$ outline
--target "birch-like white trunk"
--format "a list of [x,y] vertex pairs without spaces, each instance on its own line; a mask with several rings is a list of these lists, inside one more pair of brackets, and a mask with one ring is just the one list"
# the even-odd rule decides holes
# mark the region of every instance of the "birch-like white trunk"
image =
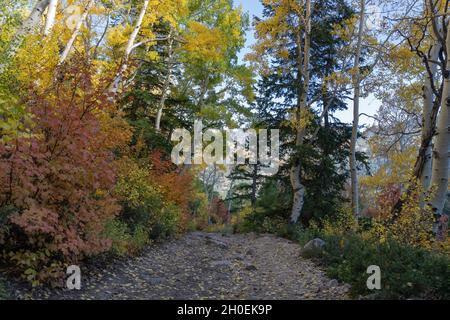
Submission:
[[353,105],[353,120],[352,133],[350,147],[350,162],[351,184],[352,213],[355,217],[359,216],[359,196],[358,177],[356,159],[356,146],[358,137],[359,119],[359,112],[361,83],[360,66],[361,48],[365,22],[365,0],[360,0],[360,11],[358,35],[353,70],[354,68],[353,81],[354,90]]
[[[299,49],[298,56],[298,80],[299,90],[297,99],[298,99],[296,126],[297,126],[296,143],[296,148],[302,145],[304,141],[305,130],[304,125],[301,120],[303,111],[307,108],[307,96],[309,89],[310,74],[309,71],[310,49],[311,17],[311,0],[306,0],[305,7],[305,11],[306,29],[304,33],[304,44],[303,59],[301,58],[302,54],[301,49],[301,38],[297,41]],[[293,191],[293,201],[290,220],[292,224],[297,223],[301,215],[303,207],[306,190],[305,186],[302,184],[301,173],[301,162],[298,158],[290,169],[290,180]]]
[[[433,85],[438,70],[436,63],[430,62],[430,72],[427,72],[427,76],[424,87],[424,102],[423,117],[422,140],[427,140],[428,142],[425,153],[423,167],[420,179],[423,191],[427,191],[430,187],[431,183],[432,167],[432,141],[426,138],[431,134],[433,129],[432,116],[432,112],[435,101],[435,96],[433,90]],[[439,59],[440,46],[436,40],[430,51],[428,59],[430,61],[438,61]]]
[[[430,49],[428,53],[428,61],[429,67],[427,71],[427,75],[424,86],[424,94],[423,123],[421,137],[423,143],[427,143],[423,160],[423,167],[420,176],[420,180],[423,191],[427,191],[431,187],[432,165],[432,137],[435,125],[435,120],[432,119],[433,115],[433,109],[435,105],[435,94],[433,90],[438,70],[439,55],[442,48],[442,45],[439,40],[443,35],[443,31],[442,26],[439,20],[436,16],[437,11],[433,2],[429,0],[425,0],[425,5],[428,14],[430,14],[433,20],[432,35],[432,41]],[[421,199],[421,205],[423,208],[423,199]]]
[[149,0],[144,0],[141,10],[135,24],[133,31],[130,36],[126,47],[121,65],[110,88],[109,93],[115,96],[119,89],[124,74],[128,67],[128,61],[131,53],[135,47],[136,39],[140,30],[142,26],[143,21],[149,5]]
[[94,2],[94,0],[90,0],[86,5],[85,9],[82,15],[76,24],[71,37],[66,45],[64,50],[60,58],[59,65],[63,64],[66,60],[74,44],[76,39],[80,33],[81,28],[84,23],[88,17],[89,11]]
[[169,42],[168,53],[167,62],[168,66],[167,73],[163,84],[162,93],[160,100],[158,104],[158,110],[155,122],[155,128],[158,133],[161,129],[161,121],[166,100],[169,93],[170,82],[172,77],[173,55],[173,43],[172,30],[169,35],[168,44]]
[[50,0],[49,6],[48,7],[46,19],[46,23],[44,29],[44,35],[47,36],[49,35],[55,23],[57,9],[59,0]]
[[293,190],[293,201],[291,215],[291,223],[293,224],[297,223],[301,215],[304,203],[305,193],[306,195],[306,190],[305,186],[301,182],[301,167],[300,162],[291,168],[290,175],[290,179]]
[[[27,18],[16,32],[12,39],[6,54],[6,60],[10,59],[15,56],[22,43],[24,38],[29,34],[33,32],[39,25],[42,17],[50,2],[50,0],[39,0],[33,8],[28,18]],[[6,66],[7,61],[5,64],[0,65],[0,72],[3,72]]]
[[439,113],[436,134],[437,132],[433,154],[433,167],[431,181],[432,186],[436,188],[436,190],[431,199],[430,204],[435,214],[439,217],[443,218],[436,225],[436,229],[435,231],[438,237],[444,237],[445,230],[446,226],[444,225],[445,217],[443,211],[448,192],[449,161],[450,137],[450,28],[450,19],[447,19],[447,33],[445,41],[447,56],[446,54],[445,70],[443,71],[444,79],[441,103],[441,109]]

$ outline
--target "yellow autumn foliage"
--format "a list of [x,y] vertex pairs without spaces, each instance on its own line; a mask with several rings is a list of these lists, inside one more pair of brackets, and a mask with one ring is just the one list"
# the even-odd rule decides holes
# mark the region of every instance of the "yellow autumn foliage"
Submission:
[[206,61],[214,63],[220,62],[225,52],[226,47],[224,43],[225,37],[221,30],[214,28],[210,28],[203,24],[195,21],[194,21],[189,24],[190,31],[185,38],[186,43],[183,48],[189,53],[189,57],[201,61]]

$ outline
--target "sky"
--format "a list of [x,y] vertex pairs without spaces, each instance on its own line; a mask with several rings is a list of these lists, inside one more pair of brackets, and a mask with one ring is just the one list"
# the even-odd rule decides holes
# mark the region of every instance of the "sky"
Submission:
[[[263,8],[261,4],[260,0],[237,0],[236,3],[242,5],[244,11],[248,12],[252,22],[253,17],[256,16],[262,17],[262,12]],[[381,103],[372,95],[368,97],[360,100],[360,113],[365,113],[372,116],[375,115]],[[344,111],[335,112],[335,116],[341,120],[342,122],[351,123],[353,119],[352,101],[349,101],[349,109]],[[246,36],[246,48],[241,51],[240,56],[241,60],[251,49],[250,48],[255,41],[254,34],[254,29],[251,27]],[[374,121],[364,116],[360,116],[360,125],[368,125]]]

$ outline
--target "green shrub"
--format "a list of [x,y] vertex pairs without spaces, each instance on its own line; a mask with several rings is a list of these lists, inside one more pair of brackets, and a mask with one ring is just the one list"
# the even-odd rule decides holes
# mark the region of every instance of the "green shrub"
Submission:
[[112,239],[112,252],[120,256],[130,253],[134,253],[140,251],[152,239],[166,238],[178,232],[178,225],[181,215],[181,210],[175,205],[170,203],[166,205],[163,194],[160,189],[154,182],[150,176],[149,172],[149,168],[139,165],[136,161],[124,158],[118,166],[122,168],[116,188],[116,193],[121,201],[122,209],[120,216],[110,223],[107,229],[106,238]]
[[5,285],[1,279],[0,281],[0,300],[7,300],[9,299],[9,295],[7,293],[7,289],[6,291]]
[[117,219],[114,219],[107,223],[104,233],[104,237],[112,241],[111,248],[111,253],[118,256],[124,256],[136,253],[143,249],[145,245],[149,244],[149,234],[146,228],[140,225],[133,228],[135,229],[130,231],[130,227],[124,222]]
[[[392,241],[380,244],[376,244],[362,239],[356,235],[348,235],[346,236],[325,236],[326,244],[322,258],[327,266],[327,271],[330,277],[336,278],[352,285],[352,294],[357,295],[370,295],[376,298],[385,299],[426,298],[441,299],[450,299],[450,259],[446,256],[437,254],[423,249],[406,246]],[[365,272],[370,265],[378,265],[381,270],[381,290],[371,291],[367,289],[366,281],[369,275]]]
[[147,229],[143,226],[141,225],[136,227],[133,233],[131,241],[133,246],[134,251],[139,251],[143,249],[146,245],[150,243],[149,233]]
[[18,212],[18,209],[11,205],[6,205],[8,206],[1,206],[0,209],[0,245],[4,245],[5,244],[10,232],[11,225],[9,222],[10,217]]
[[306,228],[298,224],[291,224],[287,223],[287,219],[277,215],[273,216],[267,214],[267,212],[256,210],[252,211],[244,210],[232,219],[233,227],[234,231],[244,233],[248,232],[265,233],[269,233],[298,242],[302,245],[306,244],[309,241],[317,236],[318,232],[316,227]]
[[242,219],[240,219],[239,224],[236,228],[239,232],[245,232],[270,233],[279,235],[283,235],[287,233],[287,228],[286,219],[280,216],[271,214],[266,211],[259,208],[257,208],[249,212],[246,212]]
[[179,220],[182,214],[180,209],[174,204],[169,203],[162,208],[160,212],[156,214],[152,222],[150,234],[150,238],[155,240],[160,239],[166,239],[178,233]]
[[297,227],[292,229],[289,239],[296,241],[301,245],[303,246],[307,243],[315,238],[319,237],[319,231],[315,228],[305,228],[297,226]]
[[203,230],[208,227],[209,219],[209,202],[206,193],[201,190],[202,186],[197,180],[194,185],[195,189],[195,192],[193,192],[193,197],[189,203],[189,209],[191,216],[191,218],[188,223],[187,230],[193,231],[198,230]]
[[116,255],[123,256],[127,254],[128,250],[128,245],[131,238],[128,232],[128,228],[126,224],[118,219],[114,219],[107,223],[104,232],[104,237],[111,240],[111,252]]

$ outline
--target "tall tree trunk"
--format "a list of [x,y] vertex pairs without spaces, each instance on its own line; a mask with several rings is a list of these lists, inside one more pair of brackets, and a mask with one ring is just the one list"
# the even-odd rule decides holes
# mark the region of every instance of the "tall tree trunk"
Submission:
[[[297,65],[298,71],[297,79],[298,83],[298,89],[296,117],[296,123],[297,131],[295,144],[297,148],[301,146],[304,143],[305,129],[302,124],[302,112],[306,110],[308,101],[309,81],[310,38],[311,28],[311,0],[306,0],[305,7],[305,11],[306,29],[304,33],[304,49],[302,54],[301,37],[300,33],[297,38],[298,56],[298,61]],[[300,217],[303,208],[306,191],[301,179],[301,163],[299,155],[295,155],[296,158],[290,170],[290,179],[293,192],[293,200],[290,221],[292,224],[296,223]]]
[[436,98],[443,98],[441,97],[436,97],[435,91],[436,89],[435,82],[438,69],[437,61],[439,61],[439,57],[442,46],[439,39],[443,33],[442,25],[441,25],[436,17],[436,11],[435,4],[431,1],[425,0],[425,5],[427,12],[433,18],[432,31],[433,42],[427,56],[428,63],[427,74],[423,91],[424,100],[423,121],[421,139],[424,151],[421,156],[424,158],[419,161],[421,167],[417,168],[416,178],[420,180],[423,191],[427,191],[431,187],[432,164],[432,140],[435,133],[436,120],[437,112],[435,111],[440,105],[440,101]]
[[55,23],[56,15],[58,4],[58,0],[50,0],[49,6],[48,7],[46,19],[46,23],[44,29],[44,35],[48,36],[50,33]]
[[[6,61],[11,58],[14,57],[21,45],[25,36],[33,32],[38,26],[45,11],[49,5],[50,0],[39,0],[33,8],[29,16],[23,23],[17,31],[13,37],[6,53]],[[7,61],[5,64],[0,65],[0,72],[3,72],[6,66]]]
[[[436,132],[436,125],[438,113],[441,106],[442,98],[443,82],[436,86],[438,72],[438,62],[440,59],[440,53],[444,44],[443,33],[443,26],[438,20],[437,15],[436,4],[431,0],[424,0],[426,9],[426,15],[431,17],[431,36],[433,40],[426,56],[421,56],[425,63],[427,74],[423,89],[424,102],[423,113],[423,119],[421,137],[421,142],[416,160],[413,169],[412,181],[406,192],[408,196],[413,192],[418,180],[425,192],[431,187],[431,181],[433,161],[433,146],[432,142]],[[393,207],[392,212],[393,214],[392,219],[394,220],[398,217],[402,210],[404,202],[401,197]],[[425,194],[421,194],[420,207],[424,206],[424,198]]]
[[136,22],[133,30],[128,41],[121,64],[113,82],[110,88],[109,93],[115,96],[119,89],[124,74],[128,67],[128,62],[131,52],[133,51],[137,36],[142,26],[143,21],[149,5],[149,0],[144,0],[140,13]]
[[353,110],[353,120],[352,133],[350,147],[350,162],[351,184],[352,213],[355,217],[359,216],[359,197],[358,176],[356,160],[356,146],[358,137],[359,117],[360,92],[361,86],[360,63],[361,51],[365,20],[365,0],[360,0],[360,9],[359,26],[355,57],[354,62],[353,87],[354,85]]
[[450,29],[450,19],[447,19],[447,33],[445,42],[446,54],[445,70],[443,71],[444,79],[441,103],[441,109],[439,115],[436,133],[437,133],[433,155],[433,170],[431,180],[431,184],[437,188],[431,199],[430,204],[434,212],[438,218],[435,228],[436,236],[441,239],[446,237],[448,218],[443,211],[448,192],[449,163],[450,141]]
[[203,109],[206,97],[207,91],[208,93],[208,89],[210,78],[209,80],[209,75],[208,75],[203,79],[199,96],[197,101],[197,105],[201,112],[202,108]]
[[160,131],[161,120],[165,103],[169,92],[170,82],[172,74],[173,60],[173,32],[172,27],[169,34],[168,43],[169,44],[167,61],[168,67],[166,77],[163,84],[162,93],[160,100],[158,104],[158,110],[155,122],[155,127],[156,131]]
[[59,65],[63,64],[67,58],[75,42],[75,41],[79,34],[82,26],[83,24],[86,20],[89,13],[89,11],[94,2],[94,0],[90,0],[86,5],[85,9],[82,15],[76,24],[71,37],[66,45],[66,46],[60,58]]
[[258,175],[258,164],[254,164],[253,166],[252,177],[252,182],[251,201],[251,205],[254,210],[256,207],[257,197],[257,193]]
[[[424,143],[424,157],[421,171],[418,172],[420,180],[424,192],[430,188],[431,183],[432,167],[432,138],[434,134],[435,120],[433,117],[433,109],[435,102],[435,95],[433,90],[435,79],[437,72],[437,63],[430,63],[430,69],[427,73],[427,76],[424,87],[424,99],[423,122],[421,138]],[[439,61],[439,54],[441,47],[436,40],[429,53],[428,61]]]

